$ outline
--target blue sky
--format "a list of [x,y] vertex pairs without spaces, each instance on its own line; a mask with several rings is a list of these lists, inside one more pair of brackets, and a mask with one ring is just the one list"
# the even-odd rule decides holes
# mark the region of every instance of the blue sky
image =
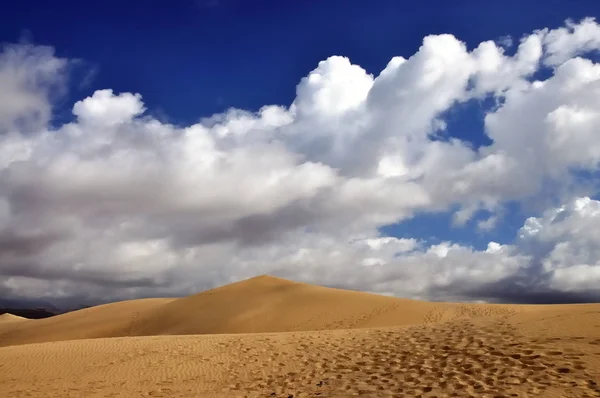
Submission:
[[[578,197],[598,198],[598,171],[592,124],[569,131],[575,113],[562,117],[560,111],[588,108],[580,103],[593,95],[582,91],[572,95],[558,87],[561,67],[565,76],[582,76],[590,65],[568,61],[578,57],[598,63],[596,23],[582,20],[600,14],[600,4],[595,1],[476,1],[431,1],[419,3],[387,0],[257,1],[227,0],[48,2],[39,0],[4,4],[0,42],[31,51],[31,61],[5,50],[6,80],[0,62],[0,87],[12,98],[22,95],[40,115],[50,108],[48,119],[31,129],[36,140],[29,163],[52,171],[73,154],[73,169],[88,174],[62,176],[73,183],[65,188],[48,176],[49,192],[28,193],[33,180],[22,182],[7,196],[8,208],[17,209],[14,192],[21,193],[39,211],[59,206],[49,199],[70,191],[74,205],[58,208],[81,208],[81,228],[95,237],[97,224],[85,218],[91,214],[138,221],[145,226],[125,240],[146,248],[151,239],[161,239],[176,258],[184,248],[235,243],[236,259],[219,256],[200,267],[210,276],[186,286],[189,291],[261,271],[312,281],[321,272],[313,263],[330,262],[322,256],[339,248],[315,246],[316,241],[346,242],[377,233],[398,238],[392,251],[402,252],[414,242],[402,264],[387,264],[390,271],[427,259],[440,243],[449,242],[463,255],[483,256],[492,241],[506,246],[503,261],[533,261],[547,254],[525,252],[518,241],[518,232],[528,217],[536,217],[550,232],[553,212],[561,206],[577,209]],[[265,157],[265,163],[239,159],[248,175],[228,175],[229,171],[214,171],[214,179],[187,180],[185,188],[209,192],[216,182],[243,186],[272,168],[300,182],[263,187],[273,208],[236,202],[239,198],[206,199],[206,209],[183,217],[180,205],[123,204],[140,193],[122,196],[125,189],[103,171],[118,162],[108,156],[102,170],[86,158],[101,143],[112,143],[96,156],[101,157],[135,141],[152,140],[158,127],[142,121],[142,114],[170,132],[157,150],[166,154],[193,144],[175,138],[213,114],[221,114],[225,130],[244,129],[243,137],[219,139],[217,129],[210,130],[211,141],[225,159],[235,159],[239,152]],[[73,253],[74,259],[39,265],[61,280],[80,271],[57,271],[71,260],[94,271],[81,277],[92,284],[124,284],[130,287],[121,296],[152,295],[194,267],[173,259],[183,272],[157,266],[150,277],[132,265],[130,276],[111,277],[93,264],[114,261],[115,268],[125,269],[125,260],[80,259]],[[409,137],[394,156],[403,158],[405,171],[398,186],[392,176],[383,184],[372,175],[373,160],[397,144],[393,136]],[[54,97],[34,79],[8,86],[13,76],[37,76],[41,64],[55,62],[52,76],[43,77],[62,90]],[[205,211],[234,214],[243,207],[242,217],[200,230],[187,221],[203,223]],[[324,234],[295,237],[307,245],[288,254],[279,238],[298,229]],[[425,92],[409,80],[425,80],[432,64],[447,76]],[[14,122],[35,114],[26,105],[5,117],[0,111],[0,130]],[[285,111],[273,110],[272,116],[223,114],[230,108],[257,113],[265,105],[282,105]],[[15,278],[27,278],[34,295],[45,277],[5,272]],[[131,165],[145,166],[141,148],[129,147]],[[365,257],[361,261],[388,261],[354,247],[346,255]],[[552,82],[541,100],[535,99],[534,80]],[[290,265],[301,253],[314,253],[301,272]],[[401,55],[415,70],[396,70],[387,63]],[[394,83],[423,104],[413,109],[394,88]],[[19,157],[14,141],[0,142],[4,156]],[[395,286],[394,293],[426,297],[432,294]],[[281,138],[285,151],[267,145],[263,154],[254,147]],[[451,98],[430,111],[427,104],[445,96],[447,83]],[[559,29],[570,19],[581,26],[579,33]],[[334,211],[320,202],[324,196],[330,202],[349,200]],[[340,112],[336,105],[356,95],[357,103]],[[269,133],[247,133],[245,123],[262,126]],[[171,159],[165,169],[174,175],[184,166]],[[428,126],[442,121],[446,127],[434,137]],[[478,289],[460,289],[458,296],[479,297]],[[529,95],[521,107],[510,107],[523,91]],[[487,54],[479,47],[489,39],[497,44]],[[299,155],[314,167],[295,163],[290,154]],[[366,135],[355,143],[337,134]],[[388,83],[380,74],[385,68],[397,79]],[[466,80],[464,88],[451,88],[453,78]],[[374,125],[352,134],[354,128],[367,120]],[[373,273],[370,289],[381,289],[379,279]],[[519,48],[521,39],[530,38],[533,48]],[[52,131],[57,140],[45,142],[44,130]],[[244,262],[219,269],[211,264]],[[360,91],[360,84],[372,87],[368,95]],[[83,181],[100,181],[96,185],[79,185]],[[132,185],[140,176],[134,173],[128,181]],[[352,112],[371,112],[363,119]],[[52,48],[53,55],[43,54],[42,48]],[[322,80],[309,82],[309,73]],[[355,192],[353,184],[366,184]],[[389,192],[382,200],[376,192]],[[105,249],[117,247],[107,240]],[[472,67],[469,77],[460,73]],[[504,57],[493,67],[494,57]],[[560,95],[562,103],[549,100]],[[79,128],[83,135],[70,135]],[[258,253],[268,243],[274,246]]]
[[289,104],[294,99],[296,84],[320,61],[332,55],[344,55],[371,73],[379,73],[394,55],[410,56],[417,50],[426,35],[450,32],[472,47],[485,40],[495,40],[507,35],[517,38],[541,27],[562,25],[566,18],[578,19],[599,14],[600,6],[594,1],[547,1],[542,8],[537,1],[480,2],[476,1],[432,1],[420,3],[389,0],[359,1],[332,0],[322,1],[297,1],[259,0],[250,2],[238,0],[185,0],[174,2],[158,0],[105,1],[96,3],[62,0],[56,4],[43,1],[13,2],[5,6],[5,19],[0,27],[0,41],[13,42],[23,39],[56,47],[57,55],[83,60],[82,75],[95,71],[86,87],[77,90],[79,81],[75,80],[71,100],[92,94],[96,89],[110,87],[116,91],[141,92],[149,109],[178,123],[189,123],[231,107],[254,110],[266,104]]

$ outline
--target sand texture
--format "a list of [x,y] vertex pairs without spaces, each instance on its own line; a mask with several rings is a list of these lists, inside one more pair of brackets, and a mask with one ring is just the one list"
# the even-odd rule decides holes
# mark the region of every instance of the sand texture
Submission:
[[18,321],[26,320],[27,319],[16,315],[14,315],[9,313],[5,313],[0,315],[0,324],[5,323],[11,322]]
[[108,304],[41,320],[26,320],[0,315],[0,397],[350,397],[600,397],[600,305],[495,305],[421,302],[301,284],[271,277],[259,277],[180,299],[144,299]]

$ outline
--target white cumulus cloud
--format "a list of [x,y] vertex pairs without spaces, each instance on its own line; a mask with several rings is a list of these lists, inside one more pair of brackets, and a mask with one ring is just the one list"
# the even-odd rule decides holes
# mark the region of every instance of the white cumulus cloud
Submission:
[[[572,300],[597,295],[599,252],[593,244],[598,202],[586,197],[599,191],[592,181],[582,183],[578,173],[597,173],[600,162],[600,142],[597,138],[600,115],[600,65],[585,56],[599,49],[598,24],[591,18],[556,29],[541,29],[523,37],[513,55],[491,40],[470,49],[453,34],[427,36],[414,55],[393,57],[382,72],[373,76],[344,56],[334,56],[322,61],[299,82],[292,104],[266,105],[257,112],[232,109],[188,126],[175,126],[149,117],[141,94],[101,90],[73,104],[73,122],[50,127],[54,93],[63,89],[68,61],[56,57],[51,48],[17,45],[3,47],[0,58],[0,295],[89,300],[184,294],[266,272],[298,280],[420,298],[486,300]],[[381,236],[378,228],[408,219],[417,212],[442,211],[458,206],[453,223],[464,226],[481,209],[490,215],[476,227],[483,232],[493,230],[509,201],[555,210],[533,214],[511,242],[491,242],[484,251],[447,241],[432,246],[424,241]],[[446,114],[460,104],[492,97],[496,104],[485,116],[483,132],[493,143],[478,149],[460,138],[444,136]],[[552,67],[548,79],[537,81],[535,72]]]

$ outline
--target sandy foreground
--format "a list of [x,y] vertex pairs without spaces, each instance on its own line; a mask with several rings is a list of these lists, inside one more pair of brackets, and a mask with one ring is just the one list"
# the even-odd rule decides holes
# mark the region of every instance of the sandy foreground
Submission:
[[0,316],[0,397],[345,397],[358,395],[368,397],[600,397],[600,304],[543,306],[430,303],[313,286],[270,277],[258,277],[181,299],[144,299],[108,304],[41,320],[28,320],[8,315]]

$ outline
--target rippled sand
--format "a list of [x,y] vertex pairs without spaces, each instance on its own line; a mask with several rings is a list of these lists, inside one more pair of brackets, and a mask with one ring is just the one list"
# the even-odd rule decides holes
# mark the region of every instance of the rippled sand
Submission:
[[147,299],[108,304],[42,320],[26,320],[12,316],[0,316],[0,397],[299,397],[345,397],[357,395],[369,397],[600,397],[600,304],[547,306],[487,305],[421,302],[307,285],[270,277],[259,277],[180,299]]

